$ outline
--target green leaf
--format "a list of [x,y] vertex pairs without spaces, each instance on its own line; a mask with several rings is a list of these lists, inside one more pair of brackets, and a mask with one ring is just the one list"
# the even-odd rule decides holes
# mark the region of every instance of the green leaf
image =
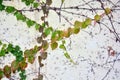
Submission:
[[17,56],[16,59],[17,62],[21,62],[24,58],[21,56]]
[[20,48],[17,44],[15,47],[16,52],[17,51],[21,50],[20,49]]
[[2,49],[0,52],[0,57],[3,56],[5,56],[6,52],[5,49]]
[[35,53],[36,53],[40,50],[38,46],[36,45],[35,45],[33,50],[34,52]]
[[32,3],[36,0],[27,0],[31,2],[29,3]]
[[30,1],[26,1],[25,3],[28,7],[30,5]]
[[0,80],[3,78],[4,74],[2,70],[0,68]]
[[2,41],[0,39],[0,47],[2,45]]
[[51,31],[53,31],[52,27],[47,27],[49,28],[46,28],[44,32],[47,37],[49,35]]
[[65,0],[61,0],[62,5],[63,4]]
[[0,5],[0,11],[4,10],[5,8],[5,6],[1,4]]
[[65,54],[64,52],[64,56],[68,59],[71,60],[69,61],[76,65],[76,63],[71,59],[70,55],[66,52]]
[[56,49],[58,47],[58,43],[56,42],[52,43],[51,42],[51,46],[52,50]]
[[3,44],[2,49],[5,49],[7,45],[5,44]]
[[85,24],[88,25],[90,25],[92,21],[92,19],[88,18],[85,20]]
[[34,3],[33,6],[35,8],[37,8],[39,5],[39,3]]
[[66,52],[65,54],[64,52],[64,56],[68,59],[71,59],[70,55]]
[[26,80],[26,75],[21,74],[23,75],[19,74],[21,78],[19,79],[22,80]]
[[88,25],[84,22],[86,21],[82,22],[82,27],[80,28],[86,28]]
[[64,40],[63,39],[62,44],[65,44],[67,42]]
[[17,52],[16,57],[22,57],[23,53],[23,51],[15,51]]
[[20,77],[22,78],[19,80],[26,80],[26,75],[24,75]]
[[101,17],[100,15],[96,14],[94,17],[95,21],[98,22],[100,21]]
[[27,0],[22,0],[22,2],[25,2]]
[[13,48],[14,49],[10,52],[15,56],[19,55],[18,54],[18,51],[17,51]]
[[39,24],[36,24],[35,27],[36,30],[39,30],[40,26]]
[[21,70],[21,73],[24,74],[27,72],[25,70]]
[[34,25],[35,23],[35,22],[31,20],[27,20],[26,23],[28,27],[30,27]]
[[74,32],[73,30],[74,34],[78,34],[80,30],[80,28],[74,28]]
[[92,20],[93,19],[87,18],[86,20],[82,22],[82,24],[81,28],[85,28],[89,25],[91,24]]
[[28,62],[32,64],[33,64],[33,63],[35,59],[35,57],[33,56],[29,57],[28,58]]
[[0,6],[2,4],[3,0],[0,0]]
[[15,11],[15,8],[11,6],[7,6],[6,10],[5,11],[9,13],[11,13]]
[[61,49],[66,50],[66,47],[62,44],[58,47]]
[[13,45],[12,44],[8,44],[7,51],[10,52],[13,50]]
[[74,27],[79,28],[81,27],[82,23],[83,22],[77,21],[74,22]]
[[57,31],[53,31],[55,32],[52,32],[52,34],[51,38],[55,38],[57,36],[58,32]]
[[23,22],[26,21],[26,17],[19,12],[15,12],[14,15],[16,16],[17,20],[22,20]]
[[43,22],[41,26],[44,28],[46,26],[45,22],[44,24]]
[[19,80],[26,80],[26,77],[25,70],[21,70],[21,74],[20,72],[19,75],[21,79]]

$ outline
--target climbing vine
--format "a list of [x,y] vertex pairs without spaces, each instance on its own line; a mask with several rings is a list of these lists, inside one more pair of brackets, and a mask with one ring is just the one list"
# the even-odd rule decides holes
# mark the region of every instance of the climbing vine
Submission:
[[[75,64],[74,59],[73,61],[67,50],[65,45],[66,41],[65,39],[71,37],[69,36],[74,35],[80,33],[81,30],[85,29],[91,25],[102,24],[101,21],[101,19],[107,16],[109,19],[111,21],[112,11],[116,10],[109,7],[105,7],[103,6],[103,2],[100,0],[95,0],[101,4],[101,8],[95,8],[97,9],[90,8],[92,9],[86,8],[80,8],[79,6],[67,7],[62,8],[62,4],[63,5],[65,0],[61,0],[61,4],[60,8],[55,7],[51,7],[51,5],[54,0],[19,0],[22,2],[28,7],[30,7],[30,9],[24,9],[18,10],[16,7],[12,6],[7,6],[3,4],[3,0],[0,0],[0,11],[4,11],[9,14],[14,15],[18,21],[21,21],[25,23],[29,27],[27,28],[34,27],[35,27],[36,31],[38,31],[42,34],[35,40],[39,43],[39,46],[34,46],[34,48],[25,50],[26,51],[22,51],[19,45],[14,46],[14,45],[10,43],[6,44],[2,43],[2,41],[0,41],[0,48],[1,46],[0,53],[0,57],[3,57],[8,54],[13,54],[11,55],[15,56],[15,60],[11,62],[11,65],[5,65],[3,69],[0,69],[0,79],[2,79],[5,75],[7,78],[11,78],[11,73],[14,73],[19,72],[20,80],[26,80],[26,76],[25,69],[27,68],[28,64],[29,63],[33,64],[35,59],[35,55],[40,51],[41,53],[38,57],[39,66],[42,67],[45,65],[42,62],[43,59],[44,61],[47,57],[47,53],[48,55],[47,49],[50,48],[53,50],[57,49],[58,48],[62,49],[64,51],[64,55],[68,60],[74,64]],[[79,9],[89,10],[93,10],[95,13],[95,10],[101,10],[105,11],[101,14],[96,13],[93,18],[88,17],[84,15],[82,15],[86,17],[87,18],[82,21],[77,20],[72,23],[71,23],[63,16],[62,16],[61,11],[66,12],[72,14],[77,14],[73,12],[68,12],[63,9],[76,9],[81,10]],[[55,29],[49,25],[49,21],[48,23],[47,18],[49,15],[49,11],[52,10],[56,12],[56,13],[60,18],[63,17],[70,25],[72,26],[64,30]],[[37,23],[37,22],[27,17],[22,13],[25,11],[30,11],[28,12],[38,11],[38,12],[42,11],[43,13],[43,15],[41,15],[41,23]],[[120,43],[120,38],[114,28],[114,26],[112,26],[113,30],[107,27],[110,31],[111,32],[115,35],[116,41],[119,41]],[[38,78],[32,79],[35,80],[41,80],[43,79],[43,75],[39,73]],[[49,38],[49,42],[48,40],[45,40]],[[111,23],[111,25],[113,25],[112,22]],[[84,4],[87,5],[87,3]],[[59,43],[60,41],[61,43],[61,44]]]

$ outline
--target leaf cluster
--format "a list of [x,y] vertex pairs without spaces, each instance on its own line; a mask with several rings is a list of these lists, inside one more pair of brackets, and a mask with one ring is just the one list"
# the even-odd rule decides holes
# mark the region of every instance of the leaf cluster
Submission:
[[[17,70],[19,72],[21,70],[26,70],[24,69],[27,67],[27,63],[24,57],[23,56],[23,51],[21,51],[19,46],[18,45],[14,46],[12,45],[14,44],[9,43],[8,45],[3,43],[2,42],[1,40],[0,43],[1,48],[0,53],[0,57],[6,56],[5,55],[10,53],[14,55],[12,56],[15,56],[17,58],[13,61],[12,62],[10,66],[6,65],[5,65],[3,69],[0,69],[0,79],[2,79],[5,75],[8,79],[9,78],[11,77],[11,73],[15,73]],[[21,80],[25,80],[26,77],[22,76],[23,77],[19,76],[21,77]],[[17,69],[21,69],[19,70]]]

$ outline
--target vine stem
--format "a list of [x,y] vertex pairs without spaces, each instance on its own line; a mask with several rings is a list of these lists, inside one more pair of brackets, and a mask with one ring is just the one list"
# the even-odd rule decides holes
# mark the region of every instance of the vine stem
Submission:
[[[106,15],[108,18],[112,27],[113,31],[114,31],[114,35],[115,35],[117,40],[115,40],[120,42],[120,38],[117,33],[113,24],[110,16],[108,15]],[[105,9],[101,0],[98,0],[98,2],[100,2],[102,8],[105,12]]]
[[[88,11],[95,10],[105,10],[101,8],[91,8],[93,9],[89,8],[83,8],[71,7],[57,8],[59,7],[50,7],[47,9],[52,10],[56,10],[54,11],[59,10],[74,9],[85,10],[90,10]],[[43,9],[39,8],[34,8],[36,9],[22,9],[17,11],[21,11],[26,12],[29,11],[29,12],[36,11],[41,11]],[[120,8],[116,9],[111,9],[114,10],[120,10]]]

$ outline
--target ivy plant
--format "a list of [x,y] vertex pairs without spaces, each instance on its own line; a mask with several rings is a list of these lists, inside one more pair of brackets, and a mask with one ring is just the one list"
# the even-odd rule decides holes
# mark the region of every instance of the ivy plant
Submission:
[[[41,53],[40,57],[39,55],[38,58],[39,66],[42,67],[45,65],[41,62],[47,58],[47,54],[48,54],[47,50],[49,47],[53,50],[55,50],[58,48],[63,50],[64,54],[65,57],[71,62],[75,64],[74,59],[73,61],[71,57],[69,54],[65,45],[66,44],[66,40],[65,39],[70,37],[72,35],[79,34],[81,29],[85,29],[94,22],[99,23],[100,21],[105,15],[109,16],[110,13],[111,15],[112,10],[109,8],[104,8],[104,10],[103,14],[105,14],[104,16],[102,16],[102,14],[96,14],[93,19],[88,17],[82,21],[77,20],[75,21],[74,22],[72,26],[64,30],[61,30],[55,29],[50,26],[48,21],[46,19],[48,15],[49,17],[49,9],[56,11],[57,8],[51,7],[50,7],[52,3],[55,0],[42,0],[44,1],[36,0],[21,0],[21,2],[25,3],[26,6],[31,6],[33,7],[29,10],[27,11],[33,11],[38,10],[36,11],[42,10],[42,11],[44,15],[41,16],[41,20],[44,21],[40,24],[33,20],[26,17],[22,12],[22,10],[19,10],[12,6],[7,6],[3,4],[3,0],[0,0],[0,11],[4,11],[9,14],[14,15],[18,21],[20,21],[25,22],[28,27],[29,28],[34,26],[36,30],[40,32],[42,34],[36,40],[39,44],[39,46],[35,46],[31,49],[28,49],[24,51],[22,51],[19,45],[14,46],[14,45],[10,43],[6,44],[2,43],[2,41],[0,41],[0,47],[1,45],[0,53],[0,57],[3,57],[7,55],[8,54],[13,54],[11,55],[15,56],[15,60],[11,62],[11,66],[5,65],[3,69],[0,69],[0,79],[1,79],[5,76],[8,78],[10,78],[12,73],[15,74],[13,73],[19,72],[20,80],[26,80],[26,73],[25,69],[27,68],[28,64],[28,63],[32,64],[34,63],[36,54],[40,51]],[[39,73],[38,78],[32,79],[35,80],[42,80],[44,75],[40,74]],[[61,6],[65,1],[66,0],[61,0]],[[50,38],[50,40],[49,42],[45,39]],[[78,10],[78,7],[74,7],[77,8]],[[70,8],[72,8],[71,6]],[[60,43],[61,41],[61,45]],[[59,14],[60,16],[60,13]]]

